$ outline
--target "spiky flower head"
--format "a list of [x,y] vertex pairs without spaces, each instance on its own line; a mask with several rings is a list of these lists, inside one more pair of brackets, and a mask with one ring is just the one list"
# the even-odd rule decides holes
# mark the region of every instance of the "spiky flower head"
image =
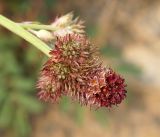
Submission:
[[126,94],[124,80],[110,69],[104,68],[98,58],[96,48],[89,42],[85,36],[81,36],[77,34],[69,34],[62,37],[57,37],[57,40],[55,44],[55,48],[50,52],[51,57],[45,64],[41,72],[40,78],[37,84],[37,86],[40,90],[39,94],[39,98],[43,100],[48,101],[54,102],[63,95],[70,96],[73,100],[77,100],[83,105],[87,105],[99,107],[109,107],[118,104],[125,98]]

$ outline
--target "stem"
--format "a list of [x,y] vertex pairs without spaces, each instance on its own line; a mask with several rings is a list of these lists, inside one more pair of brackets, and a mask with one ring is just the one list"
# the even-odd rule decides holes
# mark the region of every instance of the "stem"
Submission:
[[35,36],[24,29],[20,26],[14,22],[8,19],[2,15],[0,15],[0,25],[1,25],[9,30],[14,33],[21,37],[30,43],[41,51],[49,57],[50,57],[49,53],[51,49],[49,46]]
[[26,29],[43,29],[53,31],[58,30],[56,28],[50,25],[46,25],[32,24],[27,24],[17,23],[17,24]]

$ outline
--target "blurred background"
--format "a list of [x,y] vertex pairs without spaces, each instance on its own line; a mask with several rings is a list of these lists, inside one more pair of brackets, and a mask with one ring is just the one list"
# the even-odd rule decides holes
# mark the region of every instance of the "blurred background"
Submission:
[[87,33],[91,39],[100,49],[102,58],[105,65],[113,68],[117,71],[126,79],[128,92],[126,100],[118,106],[110,109],[102,108],[96,110],[91,110],[87,107],[82,107],[78,104],[74,103],[65,97],[57,104],[46,104],[39,102],[36,96],[36,90],[35,85],[38,75],[43,63],[46,59],[43,54],[23,40],[0,26],[0,137],[102,137],[160,137],[160,47],[160,0],[82,0],[6,0],[0,0],[0,13],[17,22],[28,21],[38,21],[48,25],[58,16],[63,15],[74,10],[75,17],[78,16],[85,21],[86,29]]

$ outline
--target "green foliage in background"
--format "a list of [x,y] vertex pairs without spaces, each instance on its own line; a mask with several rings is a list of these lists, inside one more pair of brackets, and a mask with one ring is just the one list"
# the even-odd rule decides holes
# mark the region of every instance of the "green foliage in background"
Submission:
[[30,134],[31,130],[30,119],[33,114],[36,114],[42,111],[42,104],[37,100],[35,91],[35,81],[36,83],[35,75],[37,75],[38,71],[38,66],[39,68],[41,63],[38,56],[38,54],[39,54],[37,50],[26,45],[26,43],[22,43],[22,41],[17,36],[13,35],[4,34],[0,34],[0,71],[1,69],[0,76],[0,128],[3,132],[8,134],[7,129],[11,130],[10,134],[14,137],[22,137],[27,136]]
[[[38,114],[42,112],[44,103],[40,103],[36,95],[36,91],[35,86],[37,78],[39,74],[39,71],[41,67],[44,57],[43,53],[42,56],[39,51],[26,43],[24,40],[0,27],[0,136],[19,137],[29,137],[32,130],[31,120]],[[23,19],[24,16],[25,22],[28,18],[32,18],[33,14],[30,14],[35,2],[38,8],[38,3],[30,0],[10,0],[12,1],[1,0],[2,4],[0,8],[2,7],[4,11],[2,14],[14,20],[14,21],[18,20],[17,18]],[[48,16],[47,16],[49,9],[46,8],[50,5],[50,10],[54,4],[56,0],[47,0],[44,5],[42,9],[36,9],[35,8],[35,13],[39,10],[38,15],[34,14],[38,19],[38,17],[43,21],[48,20]]]

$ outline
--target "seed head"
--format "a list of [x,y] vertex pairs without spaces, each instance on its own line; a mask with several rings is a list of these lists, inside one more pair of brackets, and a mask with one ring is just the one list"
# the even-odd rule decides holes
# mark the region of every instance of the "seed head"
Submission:
[[50,52],[51,57],[49,59],[44,65],[39,80],[37,84],[38,89],[40,90],[38,94],[39,98],[46,101],[54,102],[58,100],[63,94],[70,97],[74,100],[78,100],[80,104],[85,105],[100,107],[110,107],[114,105],[120,104],[126,96],[126,92],[125,88],[124,79],[119,76],[111,69],[107,69],[102,66],[97,55],[97,51],[92,44],[88,41],[86,37],[76,34],[69,34],[62,37],[58,37],[55,44],[55,48]]

